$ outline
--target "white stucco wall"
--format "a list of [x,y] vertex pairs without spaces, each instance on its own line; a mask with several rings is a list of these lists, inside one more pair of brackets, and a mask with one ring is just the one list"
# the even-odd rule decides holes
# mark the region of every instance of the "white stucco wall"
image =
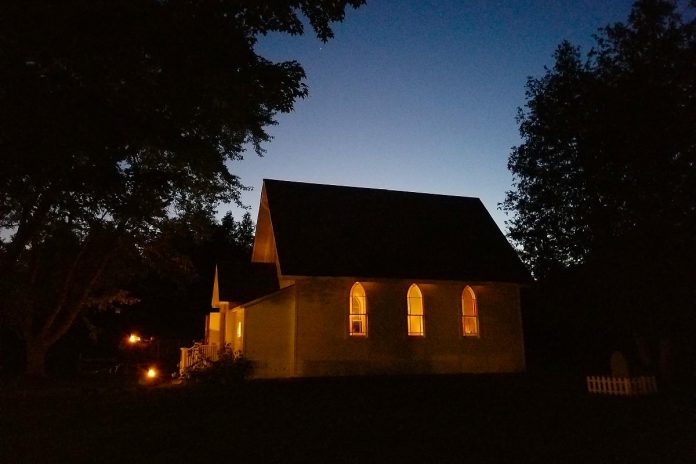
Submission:
[[[525,369],[519,301],[519,286],[514,284],[451,282],[416,282],[423,293],[425,309],[425,337],[408,337],[406,323],[406,294],[411,281],[389,280],[372,281],[360,280],[366,291],[369,323],[368,337],[351,337],[348,333],[348,310],[350,289],[356,279],[311,278],[298,280],[295,286],[245,309],[245,355],[258,363],[260,377],[346,375],[377,373],[476,373],[519,372]],[[480,337],[462,337],[461,332],[461,292],[468,283],[477,295]]]
[[289,377],[294,375],[295,291],[294,287],[289,287],[261,300],[244,306],[243,315],[243,350],[244,356],[254,362],[255,366],[254,376],[262,378],[267,377]]

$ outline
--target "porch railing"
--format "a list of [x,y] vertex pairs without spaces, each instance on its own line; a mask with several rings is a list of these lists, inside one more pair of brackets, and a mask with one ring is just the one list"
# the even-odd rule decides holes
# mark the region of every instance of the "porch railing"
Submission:
[[212,344],[208,345],[200,343],[195,343],[191,348],[180,348],[181,352],[179,367],[179,374],[182,375],[190,368],[202,362],[208,361],[213,362],[218,360],[219,352],[219,348],[217,344]]

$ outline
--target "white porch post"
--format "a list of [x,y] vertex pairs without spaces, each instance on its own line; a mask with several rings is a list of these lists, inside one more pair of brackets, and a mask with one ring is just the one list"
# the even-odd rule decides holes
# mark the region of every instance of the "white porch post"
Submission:
[[220,304],[220,317],[219,340],[219,345],[220,355],[224,350],[225,346],[226,334],[226,320],[228,309],[227,304]]

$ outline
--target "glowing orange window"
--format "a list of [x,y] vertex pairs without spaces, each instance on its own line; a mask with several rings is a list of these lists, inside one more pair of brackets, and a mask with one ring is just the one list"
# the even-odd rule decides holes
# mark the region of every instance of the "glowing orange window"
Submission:
[[349,327],[349,334],[352,336],[367,336],[368,320],[366,294],[362,285],[357,281],[352,287],[350,293]]
[[479,336],[479,327],[477,303],[475,292],[468,286],[463,290],[461,299],[462,303],[461,318],[462,316],[462,336]]
[[422,294],[418,286],[413,284],[408,288],[407,299],[407,314],[408,336],[424,336],[424,307]]

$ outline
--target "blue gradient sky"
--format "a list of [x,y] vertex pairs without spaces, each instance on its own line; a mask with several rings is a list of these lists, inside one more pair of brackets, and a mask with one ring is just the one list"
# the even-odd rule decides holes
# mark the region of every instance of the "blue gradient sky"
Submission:
[[[515,117],[517,108],[524,104],[524,87],[527,76],[540,76],[552,62],[553,49],[565,38],[587,51],[592,44],[592,34],[601,26],[626,19],[633,1],[625,0],[388,1],[370,0],[360,10],[349,10],[343,23],[334,25],[335,38],[324,45],[311,34],[299,38],[278,34],[262,38],[256,50],[270,60],[297,60],[304,66],[311,96],[296,104],[294,113],[278,116],[278,125],[269,129],[274,139],[265,146],[267,153],[261,159],[249,151],[243,160],[232,163],[231,168],[252,191],[244,193],[241,200],[251,208],[252,218],[256,220],[261,181],[266,178],[479,197],[503,231],[506,217],[497,207],[513,184],[506,166],[511,147],[520,143]],[[236,219],[243,213],[226,205],[220,212],[233,209]]]

